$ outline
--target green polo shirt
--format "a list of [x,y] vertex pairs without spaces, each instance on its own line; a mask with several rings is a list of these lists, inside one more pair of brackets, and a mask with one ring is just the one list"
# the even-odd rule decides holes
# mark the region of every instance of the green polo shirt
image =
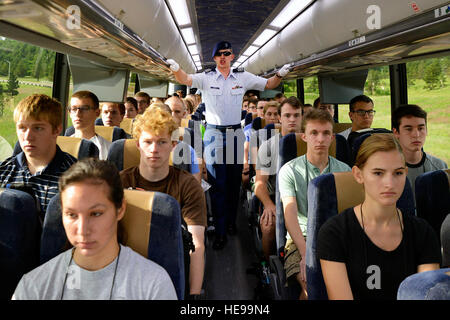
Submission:
[[[297,207],[297,217],[303,236],[306,236],[307,228],[307,190],[309,182],[320,175],[327,173],[351,171],[351,168],[346,164],[338,160],[331,156],[329,156],[329,161],[327,166],[322,172],[316,167],[308,161],[306,159],[306,155],[303,155],[292,160],[287,163],[280,169],[278,177],[279,181],[279,186],[281,201],[286,197],[296,197]],[[285,238],[290,239],[289,232]]]

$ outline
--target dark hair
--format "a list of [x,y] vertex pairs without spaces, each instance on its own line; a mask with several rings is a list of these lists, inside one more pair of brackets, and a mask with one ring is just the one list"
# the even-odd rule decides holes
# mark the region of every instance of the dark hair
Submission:
[[151,98],[146,92],[140,91],[135,94],[135,98],[137,97],[141,97],[146,99],[148,104],[150,104]]
[[362,169],[370,157],[377,152],[387,152],[393,150],[398,151],[401,155],[404,162],[405,160],[401,146],[397,139],[392,134],[386,133],[379,133],[377,134],[373,134],[365,139],[361,145],[357,153],[356,159],[354,165],[359,168]]
[[316,120],[322,122],[329,122],[332,126],[334,125],[334,121],[329,112],[325,110],[317,109],[313,109],[309,112],[303,116],[301,127],[302,132],[305,132],[306,125],[309,121],[313,121]]
[[124,103],[120,102],[118,104],[119,111],[121,115],[124,115],[125,113],[125,107]]
[[320,97],[319,97],[315,99],[313,103],[313,108],[317,109],[320,105]]
[[59,181],[59,192],[61,193],[71,184],[81,182],[86,182],[92,184],[99,185],[105,183],[109,188],[109,192],[106,197],[113,203],[117,209],[121,207],[124,197],[124,193],[118,169],[116,167],[113,163],[105,160],[100,160],[96,158],[84,158],[86,159],[79,160],[60,176]]
[[138,107],[137,100],[135,98],[131,97],[127,97],[125,100],[125,104],[127,102],[132,104],[136,110],[137,111],[138,111]]
[[374,104],[371,98],[365,95],[359,95],[355,97],[351,99],[351,100],[349,103],[350,112],[353,112],[354,110],[354,105],[358,102],[372,103],[373,106]]
[[258,103],[258,98],[255,96],[250,97],[248,99],[248,103],[251,104],[257,105]]
[[90,98],[94,105],[95,110],[99,108],[99,100],[97,96],[93,93],[89,91],[78,91],[71,96],[72,98],[85,99]]
[[392,116],[392,127],[399,131],[400,123],[402,118],[405,117],[416,117],[425,119],[425,125],[427,122],[427,112],[417,105],[409,104],[405,105],[401,105],[393,111]]
[[283,100],[283,101],[280,105],[280,112],[281,114],[281,110],[285,104],[287,104],[291,105],[294,109],[298,109],[302,107],[302,105],[300,101],[297,97],[293,96],[292,96],[288,98]]

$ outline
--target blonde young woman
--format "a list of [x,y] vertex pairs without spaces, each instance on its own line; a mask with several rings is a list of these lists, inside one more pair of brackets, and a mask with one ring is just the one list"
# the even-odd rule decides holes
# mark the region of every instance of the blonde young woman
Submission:
[[365,197],[363,203],[348,209],[330,219],[321,227],[318,237],[318,254],[329,299],[396,299],[398,288],[402,280],[414,273],[439,269],[440,251],[436,235],[425,220],[403,213],[396,206],[397,201],[403,192],[408,169],[399,143],[391,134],[374,134],[365,140],[359,150],[355,164],[352,169],[354,179],[364,187]]

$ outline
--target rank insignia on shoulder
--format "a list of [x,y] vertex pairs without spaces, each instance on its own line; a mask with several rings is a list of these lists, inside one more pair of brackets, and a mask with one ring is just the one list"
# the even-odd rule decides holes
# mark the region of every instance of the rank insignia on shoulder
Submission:
[[246,70],[242,67],[237,68],[233,69],[233,72],[236,73],[240,73],[245,71]]

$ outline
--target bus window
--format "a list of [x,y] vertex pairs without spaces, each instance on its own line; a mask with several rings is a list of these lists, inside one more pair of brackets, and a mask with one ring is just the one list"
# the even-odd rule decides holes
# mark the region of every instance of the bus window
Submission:
[[419,60],[406,63],[408,90],[408,103],[418,105],[427,112],[427,127],[428,133],[424,149],[427,152],[441,159],[447,163],[450,163],[450,150],[446,147],[450,138],[450,130],[448,125],[450,120],[450,93],[449,89],[450,65],[450,55],[444,57]]
[[[391,108],[390,91],[389,68],[388,66],[370,68],[368,74],[364,88],[364,94],[372,99],[374,103],[374,108],[376,111],[372,124],[372,128],[382,128],[391,129]],[[347,123],[351,122],[348,114],[349,112],[349,104],[339,104],[339,123]]]
[[55,56],[55,52],[25,43],[1,37],[0,38],[0,87],[0,122],[0,135],[8,141],[13,148],[17,141],[17,137],[13,117],[13,112],[15,107],[20,100],[32,94],[41,93],[52,96],[53,78]]
[[318,80],[317,76],[313,76],[304,79],[305,102],[303,103],[313,105],[315,99],[319,97],[319,91]]

